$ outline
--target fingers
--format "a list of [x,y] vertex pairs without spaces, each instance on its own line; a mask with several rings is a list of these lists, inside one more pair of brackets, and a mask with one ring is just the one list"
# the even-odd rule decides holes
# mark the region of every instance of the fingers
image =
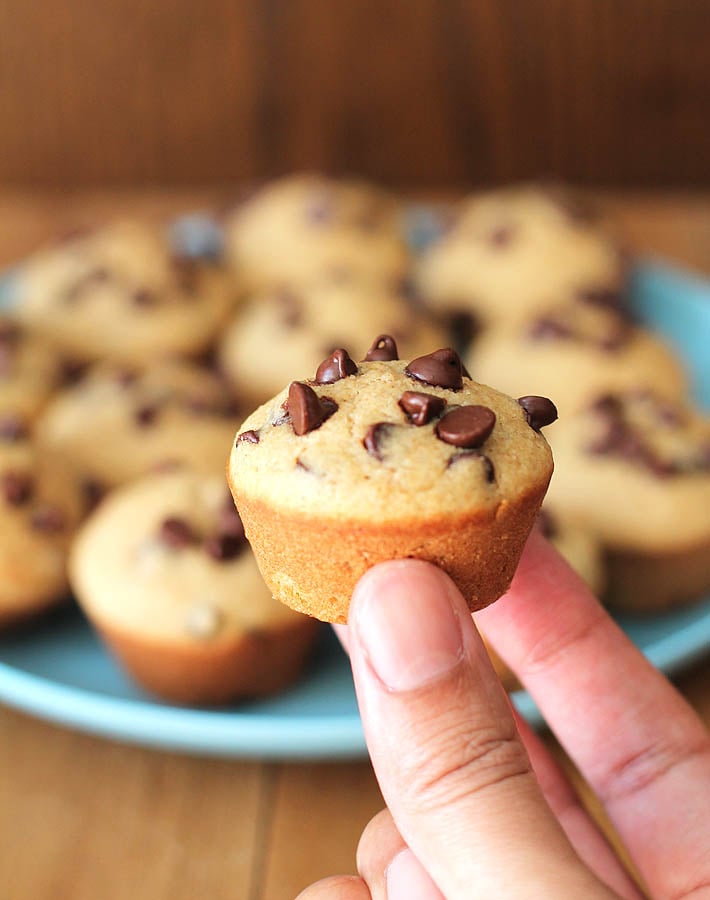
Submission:
[[334,876],[322,880],[308,887],[297,896],[296,900],[372,900],[368,887],[362,879],[356,876]]
[[358,871],[369,888],[373,900],[444,900],[443,896],[413,854],[406,846],[396,826],[388,809],[384,809],[371,820],[364,831],[359,844],[357,854]]
[[364,576],[355,590],[351,606],[349,648],[368,747],[385,799],[403,838],[446,898],[470,897],[472,883],[479,897],[520,896],[521,885],[534,885],[538,896],[610,896],[607,890],[584,868],[543,799],[514,723],[509,703],[494,673],[463,599],[445,574],[422,561],[406,560],[378,565]]
[[647,661],[597,603],[583,583],[539,535],[532,534],[509,594],[478,615],[487,632],[494,634],[496,647],[531,693],[557,736],[601,799],[653,896],[684,897],[700,886],[710,886],[710,855],[707,844],[707,820],[710,807],[710,742],[704,726],[672,686]]
[[516,722],[530,758],[532,766],[547,802],[579,856],[602,881],[625,900],[641,900],[641,895],[631,878],[606,840],[584,808],[572,787],[544,744],[525,721],[516,714]]

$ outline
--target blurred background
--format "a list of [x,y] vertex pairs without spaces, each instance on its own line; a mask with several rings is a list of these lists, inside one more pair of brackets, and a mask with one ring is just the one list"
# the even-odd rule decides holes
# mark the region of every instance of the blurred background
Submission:
[[304,167],[336,174],[356,173],[398,188],[455,188],[549,175],[593,185],[646,187],[709,185],[710,173],[710,79],[708,71],[709,4],[701,0],[407,0],[205,0],[83,0],[6,2],[0,4],[0,183],[42,187],[151,184],[186,185],[261,179]]

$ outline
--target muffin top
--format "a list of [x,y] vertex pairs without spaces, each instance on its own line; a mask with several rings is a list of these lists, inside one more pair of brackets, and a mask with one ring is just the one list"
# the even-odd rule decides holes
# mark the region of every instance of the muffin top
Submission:
[[710,421],[682,402],[662,397],[649,389],[606,394],[560,423],[551,437],[558,465],[549,493],[549,506],[587,524],[606,543],[625,548],[649,551],[682,549],[710,539]]
[[520,402],[471,380],[453,349],[442,349],[408,362],[398,359],[394,339],[383,334],[376,340],[363,361],[357,364],[341,349],[325,359],[310,382],[295,382],[253,413],[241,426],[230,459],[230,480],[237,497],[246,496],[280,510],[363,521],[404,522],[411,518],[439,518],[443,515],[490,514],[513,497],[519,497],[551,476],[553,457],[539,429],[557,417],[553,404],[544,398],[525,397]]
[[273,599],[258,570],[223,476],[205,476],[186,470],[149,476],[112,493],[81,529],[71,554],[71,582],[83,606],[103,623],[123,631],[139,631],[144,637],[192,643],[218,641],[260,629],[283,626],[297,619],[297,614]]

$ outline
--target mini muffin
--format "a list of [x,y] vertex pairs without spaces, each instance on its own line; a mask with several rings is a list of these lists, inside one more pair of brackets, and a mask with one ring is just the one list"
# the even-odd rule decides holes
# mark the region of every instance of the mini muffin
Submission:
[[89,519],[79,533],[71,557],[71,583],[81,607],[126,670],[143,688],[173,702],[193,704],[224,704],[236,699],[267,695],[287,687],[300,673],[316,637],[317,624],[276,602],[262,580],[222,476],[207,476],[185,470],[146,477],[113,493]]
[[271,182],[240,206],[226,222],[225,235],[227,253],[233,265],[247,286],[253,289],[307,283],[324,272],[352,273],[378,280],[396,281],[406,272],[407,250],[399,230],[399,212],[396,202],[387,194],[363,182],[341,181],[314,175],[298,175]]
[[618,303],[624,280],[624,266],[618,244],[588,211],[570,195],[533,186],[518,186],[472,196],[461,205],[450,228],[423,255],[417,271],[418,288],[431,309],[459,324],[468,319],[481,327],[509,322],[526,321],[560,299],[584,302]]
[[686,394],[687,380],[682,364],[667,345],[650,333],[635,326],[617,311],[603,307],[569,303],[549,310],[537,319],[508,328],[493,329],[481,336],[474,346],[467,363],[475,378],[508,393],[517,394],[521,388],[543,395],[554,392],[555,402],[562,417],[583,407],[587,401],[609,391],[646,387],[670,398],[680,399]]
[[607,394],[577,414],[559,422],[552,440],[558,465],[550,490],[550,508],[594,531],[606,549],[608,568],[608,600],[623,609],[644,611],[670,607],[698,599],[710,586],[710,422],[690,407],[646,391]]
[[54,350],[44,341],[30,334],[7,316],[0,314],[0,432],[20,435],[27,431],[30,425],[47,401],[51,393],[59,383],[63,374],[61,361]]
[[107,366],[97,367],[78,383],[62,392],[48,407],[37,426],[37,439],[41,449],[79,480],[90,497],[155,469],[182,463],[205,472],[220,472],[238,420],[234,403],[222,381],[209,371],[187,363],[164,363],[144,372]]
[[17,624],[33,617],[60,603],[66,598],[68,590],[66,567],[69,544],[80,517],[81,508],[80,497],[71,484],[25,440],[4,441],[0,442],[0,627]]
[[176,356],[196,357],[205,352],[231,309],[234,286],[225,268],[213,261],[178,255],[161,230],[136,222],[122,221],[62,242],[39,252],[22,266],[18,282],[18,302],[14,313],[26,326],[54,343],[67,357],[80,362],[109,360],[134,366],[149,366],[157,359]]
[[413,357],[445,341],[444,332],[422,313],[417,314],[400,294],[384,285],[375,285],[359,277],[337,277],[327,274],[300,288],[280,288],[254,296],[251,305],[236,317],[224,336],[219,351],[221,368],[243,397],[254,405],[264,402],[291,380],[305,377],[313,372],[323,357],[339,346],[356,347],[366,346],[373,334],[385,332],[393,335],[404,352]]
[[539,429],[557,417],[552,402],[540,397],[524,397],[519,402],[470,380],[455,352],[447,348],[408,362],[398,360],[395,340],[384,335],[375,342],[363,362],[356,364],[342,348],[323,361],[311,382],[294,382],[245,421],[232,450],[229,472],[232,490],[261,570],[274,595],[292,607],[327,621],[346,622],[350,596],[360,575],[379,561],[408,557],[423,558],[442,567],[455,580],[473,611],[490,603],[506,590],[552,474],[552,454]]

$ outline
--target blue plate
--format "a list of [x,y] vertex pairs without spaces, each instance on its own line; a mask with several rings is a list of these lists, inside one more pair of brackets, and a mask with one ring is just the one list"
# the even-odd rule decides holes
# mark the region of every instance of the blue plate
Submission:
[[[219,711],[169,706],[148,696],[128,681],[75,607],[56,614],[39,627],[0,637],[0,701],[37,716],[88,732],[133,743],[186,752],[227,757],[306,758],[351,758],[365,755],[366,749],[347,661],[330,629],[326,628],[311,667],[298,684],[278,698]],[[710,345],[710,285],[662,265],[648,263],[640,266],[634,279],[633,302],[637,313],[649,326],[665,334],[689,363],[696,399],[710,407],[710,359],[706,348]],[[620,619],[623,628],[656,666],[670,674],[710,653],[710,597],[697,605],[667,614],[636,619]],[[512,695],[517,708],[536,725],[543,721],[531,698],[522,691]],[[0,305],[10,286],[0,283]]]

